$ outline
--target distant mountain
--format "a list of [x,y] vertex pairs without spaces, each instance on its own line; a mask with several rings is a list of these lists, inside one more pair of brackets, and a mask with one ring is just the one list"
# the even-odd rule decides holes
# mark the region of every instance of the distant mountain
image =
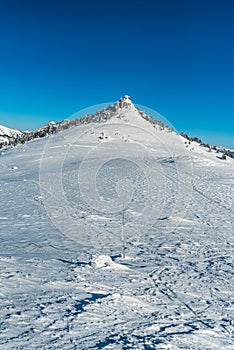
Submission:
[[17,137],[15,136],[20,135],[23,133],[19,130],[15,129],[11,129],[0,125],[0,136],[3,137]]
[[75,126],[83,124],[96,123],[102,123],[113,118],[118,118],[118,121],[124,117],[124,112],[130,108],[134,108],[139,116],[160,127],[165,128],[164,124],[160,121],[148,116],[143,112],[139,111],[134,105],[131,100],[130,96],[125,95],[125,96],[115,103],[100,111],[94,114],[89,114],[83,117],[70,120],[71,119],[66,119],[56,123],[52,121],[46,125],[32,131],[22,131],[14,129],[10,129],[4,126],[0,126],[0,149],[9,146],[16,146],[17,144],[24,143],[31,140],[38,138],[44,137]]
[[[173,131],[170,127],[166,126],[162,121],[153,118],[149,116],[144,112],[139,110],[133,103],[130,96],[126,95],[121,98],[117,102],[94,114],[89,114],[83,117],[74,119],[66,119],[56,123],[52,121],[46,125],[32,131],[22,131],[14,129],[10,129],[0,125],[0,149],[6,147],[11,146],[13,147],[19,144],[22,144],[31,140],[48,136],[48,135],[53,134],[66,129],[83,124],[98,123],[104,123],[111,119],[113,122],[114,120],[121,121],[126,120],[126,115],[129,115],[129,111],[133,111],[133,115],[138,117],[138,121],[143,118],[144,119],[159,129],[164,130]],[[182,132],[181,136],[185,139],[184,143],[194,142],[222,154],[222,160],[227,156],[234,158],[234,151],[223,147],[213,147],[208,144],[204,144],[198,137],[190,137]],[[132,120],[133,124],[137,120]]]
[[11,129],[4,126],[0,125],[0,148],[2,148],[9,145],[13,145],[17,144],[21,140],[23,136],[23,132],[19,130],[15,129]]

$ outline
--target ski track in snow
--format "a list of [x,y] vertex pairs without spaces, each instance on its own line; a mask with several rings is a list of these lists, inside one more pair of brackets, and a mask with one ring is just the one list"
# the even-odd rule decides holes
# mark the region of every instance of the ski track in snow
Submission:
[[[79,153],[73,153],[64,164],[63,186],[66,197],[92,238],[90,244],[81,244],[63,235],[51,222],[44,207],[39,184],[39,168],[43,150],[47,139],[41,139],[4,152],[0,157],[0,193],[1,197],[0,232],[1,253],[0,258],[0,348],[5,349],[196,349],[234,349],[234,332],[233,203],[234,165],[233,161],[224,162],[198,149],[190,153],[193,164],[192,184],[188,173],[187,160],[178,154],[174,164],[162,150],[155,151],[156,161],[161,162],[166,184],[163,208],[148,230],[141,235],[127,237],[127,259],[120,259],[121,246],[120,233],[121,215],[101,215],[86,204],[77,185],[77,170],[82,158]],[[132,164],[127,168],[120,162],[108,163],[102,168],[97,177],[100,195],[110,200],[115,197],[114,183],[123,178],[134,178],[135,200],[126,212],[126,219],[132,228],[144,205],[147,188],[142,172]],[[69,142],[69,135],[75,132],[76,128],[53,136],[51,146],[58,156]],[[97,135],[91,135],[86,144],[81,142],[73,145],[77,152],[93,147],[92,140],[97,139]],[[177,211],[173,213],[173,206],[178,194],[178,181],[184,190]],[[177,179],[176,167],[178,163],[183,172],[183,178]],[[187,204],[188,208],[184,217],[179,217],[180,209]],[[192,188],[191,198],[187,198],[187,189]]]

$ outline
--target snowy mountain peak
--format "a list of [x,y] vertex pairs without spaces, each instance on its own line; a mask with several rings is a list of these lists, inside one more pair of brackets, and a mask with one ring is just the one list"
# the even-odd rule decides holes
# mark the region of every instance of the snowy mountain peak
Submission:
[[122,109],[126,107],[126,108],[135,107],[132,101],[130,96],[129,95],[125,95],[117,101],[115,105],[116,109]]
[[4,126],[0,125],[0,149],[4,147],[9,145],[10,144],[15,144],[16,140],[18,140],[23,134],[20,130],[8,128]]
[[121,98],[115,103],[98,112],[94,115],[90,116],[89,115],[87,120],[87,118],[84,119],[88,122],[109,122],[107,121],[116,122],[120,122],[137,124],[141,124],[145,118],[143,114],[133,103],[130,96],[129,95],[125,95]]
[[124,102],[132,104],[132,101],[130,96],[129,95],[125,95],[118,101],[120,102]]
[[16,129],[7,128],[7,127],[0,125],[0,136],[4,136],[13,137],[17,135],[21,135],[22,133],[22,132]]

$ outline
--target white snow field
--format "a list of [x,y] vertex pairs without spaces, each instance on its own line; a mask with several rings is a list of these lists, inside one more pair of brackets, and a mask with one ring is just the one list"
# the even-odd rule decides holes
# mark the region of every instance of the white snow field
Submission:
[[[107,349],[191,349],[195,350],[218,349],[234,349],[234,310],[233,229],[234,159],[220,160],[214,151],[210,152],[196,143],[185,145],[185,139],[167,129],[143,119],[127,96],[123,104],[117,108],[114,116],[105,122],[78,126],[42,139],[32,141],[15,148],[2,150],[0,157],[0,247],[0,349]],[[126,258],[122,258],[122,228],[126,242]],[[122,227],[122,215],[125,222]]]

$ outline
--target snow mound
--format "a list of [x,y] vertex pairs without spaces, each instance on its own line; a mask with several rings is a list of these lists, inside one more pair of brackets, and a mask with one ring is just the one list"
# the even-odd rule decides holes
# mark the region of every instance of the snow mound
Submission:
[[108,269],[119,271],[122,270],[129,270],[129,268],[113,261],[111,257],[107,255],[96,255],[98,256],[94,256],[92,260],[92,266],[97,269],[103,268]]

